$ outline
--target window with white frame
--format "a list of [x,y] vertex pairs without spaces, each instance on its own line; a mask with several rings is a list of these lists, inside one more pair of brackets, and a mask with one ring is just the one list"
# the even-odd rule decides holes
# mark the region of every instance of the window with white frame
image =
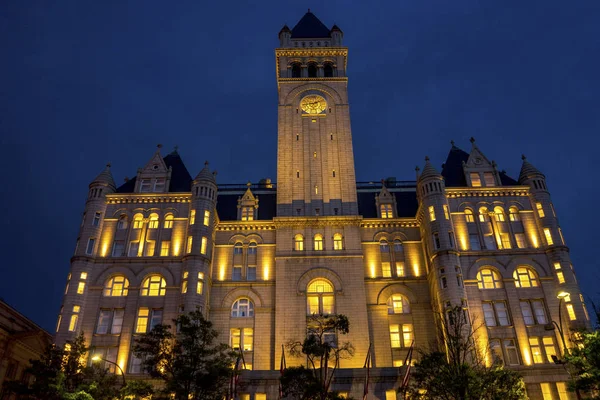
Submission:
[[122,329],[124,314],[124,309],[101,309],[99,313],[97,325],[96,330],[96,334],[120,334]]
[[481,289],[495,289],[503,287],[501,278],[498,272],[490,268],[483,267],[477,274],[478,288]]
[[307,315],[319,314],[326,315],[334,314],[334,293],[333,286],[329,281],[319,278],[310,282],[307,288]]
[[506,304],[504,301],[496,301],[492,302],[483,302],[482,305],[486,326],[490,327],[499,326],[510,326],[510,320]]
[[104,287],[103,295],[107,297],[118,297],[127,296],[128,292],[129,281],[122,275],[117,275],[110,278],[106,283]]
[[520,266],[516,268],[513,274],[513,279],[514,277],[516,287],[521,288],[538,287],[539,285],[537,277],[534,271],[529,267],[524,266]]
[[404,348],[408,347],[412,344],[413,338],[413,328],[412,324],[390,324],[389,327],[391,347],[394,348]]
[[161,275],[155,274],[147,277],[143,282],[141,288],[141,296],[164,296],[166,293],[166,281]]
[[323,250],[323,236],[320,234],[316,234],[314,237],[314,249],[315,251],[319,251]]
[[381,217],[383,219],[388,219],[393,218],[393,215],[392,204],[382,204],[380,205]]
[[524,321],[526,325],[544,325],[548,323],[548,320],[546,314],[544,302],[542,299],[526,299],[524,300],[520,300],[520,306]]
[[241,349],[245,352],[253,351],[253,328],[232,328],[230,331],[230,345],[232,349],[237,350]]
[[304,249],[304,239],[302,235],[300,234],[296,234],[294,238],[294,250],[297,251],[303,251]]
[[254,317],[254,304],[250,299],[246,298],[242,298],[235,301],[232,307],[231,316],[232,318],[247,317]]
[[343,239],[341,234],[337,233],[333,236],[334,251],[335,250],[342,250],[343,248]]
[[99,226],[99,225],[101,218],[101,212],[95,212],[94,217],[92,222],[92,226]]
[[410,304],[407,298],[400,294],[394,294],[390,296],[387,302],[388,310],[388,314],[405,314],[410,313]]

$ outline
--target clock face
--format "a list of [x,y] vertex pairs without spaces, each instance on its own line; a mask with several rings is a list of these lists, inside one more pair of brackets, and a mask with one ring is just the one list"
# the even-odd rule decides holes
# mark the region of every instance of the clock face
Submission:
[[305,97],[301,100],[300,105],[302,111],[308,114],[320,114],[326,109],[327,105],[326,101],[323,97],[316,95],[310,95]]

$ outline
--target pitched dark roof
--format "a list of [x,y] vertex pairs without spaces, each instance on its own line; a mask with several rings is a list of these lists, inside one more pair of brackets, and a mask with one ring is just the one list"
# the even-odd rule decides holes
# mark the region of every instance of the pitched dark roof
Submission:
[[514,179],[507,175],[505,171],[500,171],[499,176],[500,174],[501,184],[504,186],[508,186],[519,185],[519,183]]
[[[415,217],[417,212],[418,206],[416,191],[403,191],[397,192],[389,189],[396,199],[397,210],[397,217]],[[366,191],[359,190],[357,193],[359,215],[363,216],[363,218],[378,218],[378,214],[376,206],[376,196],[379,192],[379,190],[373,191],[372,190]]]
[[[192,178],[178,153],[174,151],[163,158],[167,168],[171,167],[172,169],[171,178],[169,188],[169,192],[191,192],[191,186]],[[133,193],[135,188],[136,178],[132,178],[123,184],[116,189],[116,193]]]
[[330,30],[309,10],[292,29],[292,38],[330,38]]
[[[220,221],[233,221],[238,219],[237,212],[238,198],[244,194],[244,190],[237,192],[218,193],[217,200],[217,211]],[[276,192],[274,189],[267,191],[253,191],[253,194],[258,197],[259,203],[257,220],[272,220],[276,215]]]
[[466,180],[463,169],[463,162],[468,162],[469,154],[456,146],[452,146],[445,163],[443,166],[441,174],[444,178],[446,187],[463,187],[467,186]]

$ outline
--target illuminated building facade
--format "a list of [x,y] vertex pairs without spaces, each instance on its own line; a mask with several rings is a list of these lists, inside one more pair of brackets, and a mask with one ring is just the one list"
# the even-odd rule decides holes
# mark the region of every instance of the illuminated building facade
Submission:
[[[336,25],[329,29],[309,11],[292,30],[284,25],[276,53],[278,93],[278,131],[277,184],[267,179],[248,185],[218,184],[207,164],[193,179],[176,150],[163,157],[159,149],[135,177],[117,188],[108,166],[90,185],[78,242],[72,262],[56,335],[59,344],[83,330],[95,354],[119,364],[131,377],[141,375],[140,363],[131,353],[132,340],[158,323],[169,322],[180,313],[200,307],[230,345],[243,350],[248,370],[243,373],[240,399],[276,399],[282,344],[306,336],[306,316],[315,313],[348,315],[352,327],[347,338],[357,348],[354,358],[341,361],[334,388],[356,398],[362,397],[365,356],[372,343],[371,397],[391,398],[399,383],[398,371],[413,340],[417,348],[425,348],[436,339],[436,319],[448,306],[463,305],[472,320],[486,324],[477,331],[478,343],[489,362],[496,356],[506,365],[523,373],[531,399],[565,399],[572,396],[565,392],[566,370],[552,362],[552,355],[562,358],[562,339],[551,321],[561,324],[569,342],[569,329],[590,324],[543,174],[524,159],[518,181],[511,178],[486,157],[473,141],[469,154],[453,145],[440,172],[427,160],[416,181],[355,182],[346,70],[348,49],[342,45],[343,33]],[[287,366],[303,364],[304,360],[287,357]]]

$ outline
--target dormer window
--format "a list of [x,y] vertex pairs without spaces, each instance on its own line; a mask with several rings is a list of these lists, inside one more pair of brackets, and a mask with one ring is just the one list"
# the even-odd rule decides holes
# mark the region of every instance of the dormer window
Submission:
[[474,187],[481,187],[481,180],[480,176],[478,172],[471,172],[470,174],[471,186]]
[[494,175],[492,172],[484,172],[484,176],[485,186],[487,187],[491,187],[496,186]]
[[163,192],[165,191],[165,187],[166,179],[164,178],[158,178],[155,180],[154,187],[154,192]]
[[140,188],[140,192],[143,193],[148,193],[152,191],[152,186],[151,179],[142,179],[141,181]]
[[244,221],[250,221],[254,220],[254,218],[253,207],[242,207],[242,211],[241,220]]
[[393,218],[392,204],[381,204],[380,208],[381,210],[381,218],[386,219]]

